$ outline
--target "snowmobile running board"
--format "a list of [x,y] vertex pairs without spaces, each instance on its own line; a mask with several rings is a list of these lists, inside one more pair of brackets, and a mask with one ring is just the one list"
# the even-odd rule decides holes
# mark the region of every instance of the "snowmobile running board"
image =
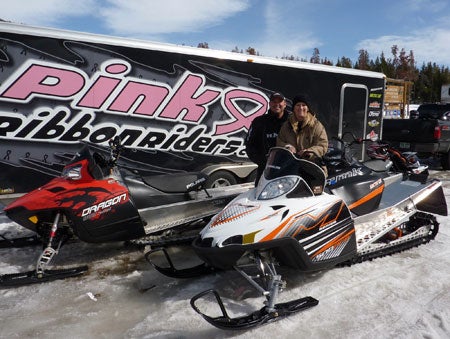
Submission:
[[83,274],[89,269],[87,265],[72,268],[49,270],[45,270],[43,274],[38,276],[36,270],[25,272],[8,274],[0,275],[0,287],[17,287],[31,284],[40,283],[56,280],[79,276]]
[[[227,330],[240,330],[247,329],[267,323],[279,320],[287,316],[309,308],[318,305],[319,301],[314,298],[309,296],[283,303],[275,304],[274,307],[274,311],[268,312],[266,306],[248,315],[234,318],[230,318],[227,313],[224,305],[217,291],[211,289],[202,292],[193,297],[190,302],[192,308],[208,322],[212,325],[220,329]],[[195,304],[197,300],[209,294],[213,294],[222,312],[222,316],[215,317],[211,317],[201,312],[199,308]]]

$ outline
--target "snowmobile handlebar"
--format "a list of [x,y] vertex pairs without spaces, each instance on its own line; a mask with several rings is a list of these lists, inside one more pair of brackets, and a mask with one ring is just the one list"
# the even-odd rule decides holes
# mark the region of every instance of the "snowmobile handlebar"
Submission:
[[[332,139],[337,141],[341,143],[344,146],[350,147],[351,146],[354,144],[361,144],[365,142],[371,142],[375,141],[369,138],[361,138],[357,137],[351,132],[348,131],[344,133],[341,138],[337,137],[332,137]],[[352,139],[350,142],[346,142],[344,139],[344,138],[346,135],[350,135]]]
[[125,146],[121,143],[121,139],[118,135],[114,137],[115,138],[109,140],[110,152],[110,158],[108,162],[109,166],[114,167],[116,164],[118,159],[125,148]]

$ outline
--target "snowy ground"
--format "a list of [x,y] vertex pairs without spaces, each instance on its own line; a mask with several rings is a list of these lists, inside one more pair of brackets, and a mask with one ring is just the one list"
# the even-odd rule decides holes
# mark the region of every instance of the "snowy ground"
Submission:
[[[247,283],[233,271],[194,279],[176,280],[163,276],[154,270],[144,259],[142,251],[124,250],[120,244],[96,245],[74,243],[66,245],[56,259],[54,264],[70,266],[90,263],[90,271],[83,277],[11,289],[0,289],[0,338],[248,338],[389,338],[450,338],[450,217],[439,217],[440,231],[435,240],[425,245],[391,256],[351,266],[305,275],[289,270],[281,271],[288,284],[286,289],[280,296],[279,302],[309,295],[319,299],[319,305],[277,322],[247,331],[227,332],[214,328],[202,319],[189,305],[191,296],[211,287],[218,289],[232,310],[245,313],[261,308],[263,299],[254,292],[241,300],[233,294]],[[0,274],[16,272],[31,269],[40,251],[36,248],[10,250],[0,249]],[[174,248],[175,256],[186,262],[193,261],[189,248]],[[450,207],[450,174],[434,173],[443,179],[447,202]],[[0,231],[15,231],[17,226],[0,218]]]

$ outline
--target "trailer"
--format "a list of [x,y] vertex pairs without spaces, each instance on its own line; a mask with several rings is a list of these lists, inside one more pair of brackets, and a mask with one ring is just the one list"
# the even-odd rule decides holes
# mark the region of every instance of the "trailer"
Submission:
[[[121,159],[124,166],[147,175],[189,171],[203,171],[210,175],[210,185],[228,185],[251,180],[255,166],[245,155],[245,137],[253,119],[267,112],[270,93],[281,92],[289,99],[301,92],[311,97],[312,108],[326,128],[329,136],[341,136],[347,131],[353,131],[357,136],[377,139],[380,133],[385,82],[385,76],[379,73],[222,51],[159,43],[1,22],[0,27],[0,182],[0,196],[9,197],[29,191],[43,184],[59,174],[66,161],[78,151],[80,139],[102,148],[117,134],[133,152]],[[365,153],[361,150],[358,154],[362,160]]]
[[441,104],[445,104],[450,103],[450,84],[443,84],[441,87]]

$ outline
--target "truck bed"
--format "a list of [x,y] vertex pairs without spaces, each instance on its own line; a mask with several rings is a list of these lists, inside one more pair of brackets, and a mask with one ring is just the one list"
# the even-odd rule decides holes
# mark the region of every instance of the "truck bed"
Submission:
[[436,124],[436,120],[424,119],[387,119],[383,121],[382,138],[385,141],[392,143],[392,142],[419,143],[433,143],[437,141],[434,138],[434,131]]

